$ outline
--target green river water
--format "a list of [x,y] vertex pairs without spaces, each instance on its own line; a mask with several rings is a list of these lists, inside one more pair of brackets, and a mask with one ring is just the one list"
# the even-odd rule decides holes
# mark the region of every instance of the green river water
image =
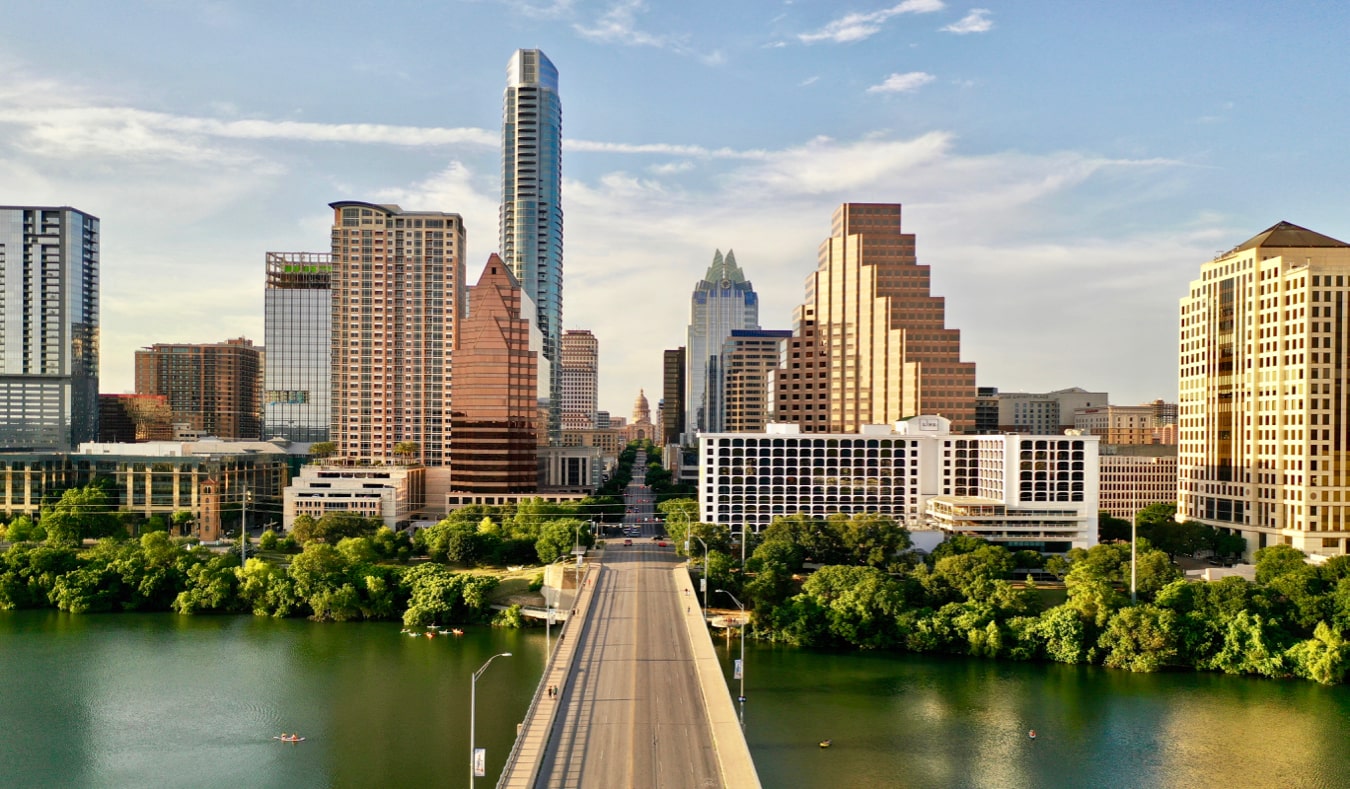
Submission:
[[[408,638],[392,623],[316,624],[301,620],[132,614],[71,616],[47,611],[0,613],[0,787],[463,787],[468,785],[469,680],[473,671],[495,652],[514,653],[496,661],[478,682],[477,742],[488,750],[488,787],[496,778],[544,665],[544,633],[473,628],[462,638]],[[1136,675],[1090,668],[867,654],[818,653],[751,643],[747,648],[745,724],[750,748],[765,787],[840,789],[858,787],[1350,787],[1350,688],[1190,674]],[[293,746],[271,739],[282,731],[303,733],[307,741]],[[739,646],[716,641],[722,657],[739,656]]]

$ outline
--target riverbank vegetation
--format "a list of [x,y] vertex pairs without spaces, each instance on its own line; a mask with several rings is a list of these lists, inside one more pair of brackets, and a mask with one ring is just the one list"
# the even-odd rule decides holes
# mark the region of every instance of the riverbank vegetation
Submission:
[[401,620],[409,627],[487,622],[520,626],[519,611],[495,612],[492,606],[498,574],[472,571],[478,567],[549,563],[570,554],[575,544],[590,545],[593,539],[586,520],[576,515],[578,506],[531,500],[513,508],[469,507],[411,537],[356,514],[337,511],[316,519],[301,515],[287,536],[265,531],[242,563],[238,547],[205,547],[156,529],[133,539],[110,512],[103,491],[94,486],[68,491],[35,521],[25,515],[13,518],[0,535],[12,544],[0,557],[0,609],[52,607],[73,613],[124,611],[175,611],[182,614],[241,613],[278,617],[307,616],[318,621]]
[[[1165,553],[1140,540],[1137,562],[1137,602],[1130,602],[1130,544],[1110,542],[1043,562],[1035,552],[1014,552],[973,537],[953,535],[927,557],[903,551],[910,541],[904,529],[879,516],[832,516],[822,520],[796,515],[776,519],[757,539],[743,572],[721,550],[724,537],[704,524],[691,527],[708,533],[710,584],[732,590],[753,612],[753,626],[758,636],[810,647],[853,648],[1103,665],[1132,671],[1187,669],[1272,677],[1300,677],[1327,684],[1344,683],[1350,666],[1350,557],[1336,557],[1317,567],[1307,563],[1301,552],[1279,544],[1256,552],[1256,581],[1233,576],[1216,582],[1189,581]],[[1064,591],[1051,595],[1027,577],[1034,569],[1061,577]]]

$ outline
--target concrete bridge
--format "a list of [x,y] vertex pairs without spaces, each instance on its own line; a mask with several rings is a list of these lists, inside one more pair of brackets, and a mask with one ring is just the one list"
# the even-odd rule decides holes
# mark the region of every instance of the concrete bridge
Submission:
[[[690,577],[671,549],[643,541],[630,547],[610,548],[601,564],[589,565],[577,593],[574,617],[563,629],[499,782],[498,789],[524,789],[646,787],[654,789],[755,788],[760,785],[724,676],[702,617]],[[556,697],[547,692],[552,686],[560,689]]]

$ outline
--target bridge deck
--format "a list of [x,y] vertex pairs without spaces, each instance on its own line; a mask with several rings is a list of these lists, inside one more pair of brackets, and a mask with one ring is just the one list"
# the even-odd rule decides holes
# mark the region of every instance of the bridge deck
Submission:
[[[670,551],[647,543],[608,551],[603,568],[591,568],[578,596],[574,621],[569,623],[537,693],[511,759],[497,786],[517,789],[638,786],[668,789],[760,786],[720,666],[703,622],[687,572]],[[551,698],[546,689],[559,687],[558,698]]]

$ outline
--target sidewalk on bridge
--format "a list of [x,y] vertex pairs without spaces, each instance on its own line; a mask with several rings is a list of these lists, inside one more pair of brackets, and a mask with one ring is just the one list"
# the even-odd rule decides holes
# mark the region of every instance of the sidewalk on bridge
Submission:
[[674,569],[676,586],[683,591],[687,603],[685,621],[709,720],[709,724],[722,773],[723,786],[737,789],[753,789],[761,786],[726,680],[697,600],[692,591],[695,587],[685,565]]
[[[586,614],[603,568],[597,564],[588,564],[580,583],[581,589],[574,602],[575,617],[569,617],[567,624],[560,629],[548,663],[510,755],[497,784],[498,789],[529,789],[535,785],[540,764],[555,722],[563,686],[570,672],[580,631],[586,624]],[[546,691],[550,687],[559,687],[559,697],[550,697]]]

